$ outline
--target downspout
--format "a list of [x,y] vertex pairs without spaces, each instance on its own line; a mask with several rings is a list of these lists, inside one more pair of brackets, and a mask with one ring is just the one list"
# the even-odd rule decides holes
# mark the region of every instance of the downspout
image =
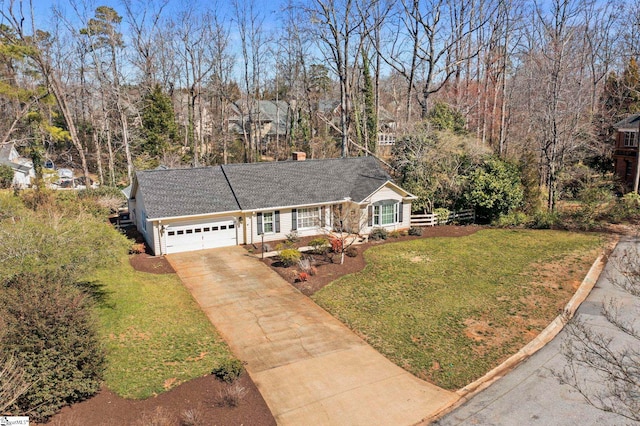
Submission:
[[158,222],[157,230],[158,235],[159,255],[161,256],[163,255],[162,244],[162,233],[163,235],[162,228],[162,222],[160,219]]

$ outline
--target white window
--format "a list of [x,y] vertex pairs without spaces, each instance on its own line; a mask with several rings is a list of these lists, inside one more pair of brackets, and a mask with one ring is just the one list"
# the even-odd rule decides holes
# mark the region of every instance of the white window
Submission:
[[265,234],[274,232],[274,216],[273,212],[264,212],[262,216],[262,219],[263,231]]
[[637,147],[638,145],[637,143],[636,132],[624,132],[624,146],[627,147]]
[[385,203],[387,204],[374,205],[373,214],[373,225],[388,225],[393,224],[398,222],[398,215],[399,203]]
[[306,208],[304,209],[297,209],[297,228],[299,229],[312,228],[320,225],[320,208]]

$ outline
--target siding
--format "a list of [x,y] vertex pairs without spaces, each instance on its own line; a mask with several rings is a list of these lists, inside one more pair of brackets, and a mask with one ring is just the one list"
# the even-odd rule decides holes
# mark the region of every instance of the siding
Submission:
[[[292,209],[278,209],[280,213],[280,232],[264,234],[264,242],[283,240],[287,238],[285,237],[292,232]],[[257,219],[257,213],[254,212],[252,215],[246,217],[251,219],[248,223],[249,225],[247,230],[250,237],[248,243],[259,243],[263,241],[262,236],[258,234]],[[322,229],[318,226],[310,229],[296,230],[298,236],[303,237],[307,236],[324,235],[327,231]],[[327,224],[330,212],[329,206],[326,206],[325,212]],[[275,210],[266,210],[268,212]]]

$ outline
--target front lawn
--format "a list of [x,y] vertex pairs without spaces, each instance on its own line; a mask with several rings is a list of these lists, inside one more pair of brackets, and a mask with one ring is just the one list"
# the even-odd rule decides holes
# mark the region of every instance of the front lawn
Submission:
[[125,256],[116,269],[102,270],[91,278],[96,282],[102,283],[107,294],[106,300],[99,305],[100,333],[107,349],[107,364],[105,379],[107,387],[121,396],[129,398],[146,398],[169,389],[180,383],[211,372],[221,361],[232,357],[227,347],[175,274],[158,275],[134,271]]
[[603,236],[558,231],[492,230],[457,238],[429,238],[375,246],[364,252],[367,266],[360,272],[342,277],[315,294],[314,300],[357,332],[379,351],[399,365],[416,375],[447,389],[460,388],[480,377],[530,341],[561,311],[602,249],[604,241]]

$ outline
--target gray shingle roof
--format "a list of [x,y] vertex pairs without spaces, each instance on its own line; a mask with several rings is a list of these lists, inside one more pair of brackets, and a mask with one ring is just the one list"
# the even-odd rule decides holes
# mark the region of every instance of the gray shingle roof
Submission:
[[202,167],[204,168],[152,170],[137,172],[136,177],[138,185],[138,191],[142,193],[148,218],[158,218],[194,215],[239,210],[238,204],[224,176],[220,167]]
[[136,173],[139,189],[144,197],[148,217],[155,218],[241,210],[251,210],[316,204],[343,200],[348,197],[359,203],[390,179],[374,157],[354,157],[336,159],[235,164],[202,168],[146,171]]
[[633,114],[620,121],[616,123],[613,127],[618,130],[638,130],[639,123],[640,119],[640,114]]

